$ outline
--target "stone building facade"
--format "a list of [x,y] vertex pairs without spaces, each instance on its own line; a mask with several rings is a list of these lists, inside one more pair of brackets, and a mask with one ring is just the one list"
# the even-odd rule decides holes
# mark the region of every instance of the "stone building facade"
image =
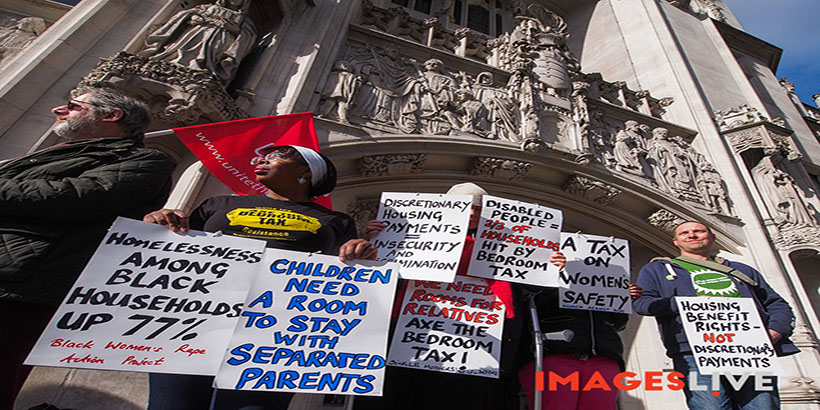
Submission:
[[[669,230],[679,220],[700,219],[713,226],[725,256],[758,267],[795,310],[798,325],[793,339],[803,352],[781,360],[786,373],[779,383],[785,409],[820,409],[818,332],[820,239],[820,109],[800,102],[788,80],[774,77],[781,50],[745,32],[721,0],[176,0],[83,0],[71,8],[45,0],[15,1],[1,10],[0,71],[0,158],[8,158],[56,143],[49,108],[60,104],[77,85],[110,85],[147,101],[155,113],[154,129],[295,112],[314,111],[322,151],[332,158],[339,170],[339,184],[333,196],[334,208],[348,212],[361,223],[373,217],[381,191],[442,192],[455,182],[474,181],[493,194],[562,209],[565,229],[631,240],[632,276],[652,257],[674,253]],[[62,407],[89,409],[142,409],[148,393],[144,374],[37,368],[17,402],[20,410],[47,400]],[[188,210],[206,198],[228,192],[173,135],[149,136],[147,145],[163,150],[177,162],[176,186],[168,205]],[[670,369],[652,319],[634,316],[624,334],[628,370],[638,373]],[[636,390],[620,393],[621,409],[685,408],[681,392]],[[291,408],[319,409],[337,406],[319,396],[303,396]]]

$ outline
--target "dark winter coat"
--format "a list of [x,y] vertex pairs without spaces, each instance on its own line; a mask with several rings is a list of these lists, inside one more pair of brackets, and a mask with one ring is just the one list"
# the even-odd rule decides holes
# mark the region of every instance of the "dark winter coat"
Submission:
[[[558,288],[546,288],[530,286],[518,286],[516,299],[527,328],[532,329],[529,308],[529,295],[534,293],[536,309],[542,333],[560,332],[569,329],[575,334],[570,342],[551,340],[544,340],[544,355],[561,354],[572,354],[607,357],[617,362],[623,371],[624,367],[623,344],[618,332],[624,329],[628,320],[628,315],[616,313],[574,309],[559,308]],[[518,352],[517,367],[533,361],[534,343],[531,330],[524,333]]]
[[0,299],[56,306],[60,303],[104,236],[107,229],[118,215],[139,219],[148,212],[161,208],[170,191],[173,163],[166,155],[156,150],[144,148],[139,142],[129,138],[107,138],[69,142],[0,163]]

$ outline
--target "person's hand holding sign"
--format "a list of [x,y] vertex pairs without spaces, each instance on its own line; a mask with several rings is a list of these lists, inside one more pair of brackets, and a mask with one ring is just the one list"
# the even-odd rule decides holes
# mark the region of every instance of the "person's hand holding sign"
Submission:
[[143,222],[158,224],[167,226],[170,231],[185,233],[189,231],[189,218],[182,210],[176,209],[161,209],[156,211],[155,211],[148,214],[143,217]]

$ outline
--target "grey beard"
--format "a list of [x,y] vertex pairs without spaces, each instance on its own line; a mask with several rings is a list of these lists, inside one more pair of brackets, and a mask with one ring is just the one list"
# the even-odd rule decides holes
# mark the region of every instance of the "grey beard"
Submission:
[[81,118],[68,120],[57,125],[53,130],[58,136],[70,141],[81,139],[86,139],[104,137],[104,135],[100,135],[100,124],[98,123],[98,119],[93,116],[85,116]]

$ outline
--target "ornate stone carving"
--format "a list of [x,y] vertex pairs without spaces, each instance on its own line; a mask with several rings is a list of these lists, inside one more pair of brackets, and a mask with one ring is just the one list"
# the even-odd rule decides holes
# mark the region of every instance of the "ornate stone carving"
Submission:
[[180,11],[173,16],[164,24],[146,37],[145,46],[137,55],[153,60],[176,64],[196,70],[206,70],[212,73],[222,85],[227,86],[232,80],[241,61],[248,53],[255,43],[257,35],[254,23],[246,14],[252,0],[218,0],[213,4],[204,4]]
[[795,184],[791,176],[777,166],[783,159],[778,154],[766,156],[756,165],[751,170],[752,176],[764,202],[782,235],[789,227],[816,226],[816,222],[810,211],[805,199]]
[[104,60],[82,80],[79,86],[109,86],[138,95],[149,96],[148,101],[156,119],[168,121],[176,125],[191,125],[203,122],[215,122],[248,118],[247,114],[237,106],[221,84],[209,71],[193,69],[176,64],[159,61],[150,61],[146,58],[136,56],[121,52],[111,58]]
[[390,154],[386,155],[378,155],[366,156],[360,159],[358,163],[360,172],[363,177],[388,176],[415,174],[421,173],[426,161],[426,154]]
[[671,212],[664,209],[660,209],[647,218],[648,223],[664,231],[671,232],[673,231],[675,227],[686,221],[686,219]]
[[351,46],[345,57],[337,62],[328,82],[323,89],[318,112],[323,117],[370,127],[388,132],[417,133],[428,135],[467,135],[518,143],[520,139],[520,117],[519,104],[507,89],[495,86],[492,72],[481,72],[474,76],[463,72],[455,74],[446,69],[441,60],[433,58],[421,64],[400,55],[397,48],[390,46],[381,49]]
[[376,219],[379,205],[379,199],[365,199],[363,200],[359,200],[349,206],[346,213],[354,219],[360,237],[364,237],[364,233],[362,230],[364,226],[368,221]]
[[575,175],[569,179],[562,189],[569,193],[592,201],[604,205],[611,203],[619,196],[622,191],[606,183],[581,175]]
[[820,229],[816,226],[807,226],[785,225],[787,226],[777,227],[778,231],[774,236],[773,242],[778,249],[787,249],[798,246],[805,246],[820,247]]
[[787,93],[795,93],[795,87],[793,82],[788,81],[786,77],[782,77],[779,81],[780,84],[784,89]]
[[45,21],[39,17],[27,17],[19,19],[12,27],[0,27],[0,66],[9,61],[15,56],[21,52],[43,32],[45,31],[46,27]]
[[481,176],[485,176],[509,180],[522,180],[526,177],[533,164],[525,162],[507,159],[484,157],[476,157],[473,161],[470,170],[470,175]]
[[768,118],[761,113],[755,108],[745,104],[738,107],[720,111],[715,111],[715,120],[721,131],[721,132],[737,128],[742,126],[759,122],[768,121]]
[[727,18],[723,9],[716,1],[712,0],[705,0],[706,14],[711,18],[718,21],[722,22],[726,22]]
[[738,153],[754,148],[764,148],[769,146],[769,145],[765,137],[765,131],[761,128],[750,128],[724,134],[730,144],[735,152]]

